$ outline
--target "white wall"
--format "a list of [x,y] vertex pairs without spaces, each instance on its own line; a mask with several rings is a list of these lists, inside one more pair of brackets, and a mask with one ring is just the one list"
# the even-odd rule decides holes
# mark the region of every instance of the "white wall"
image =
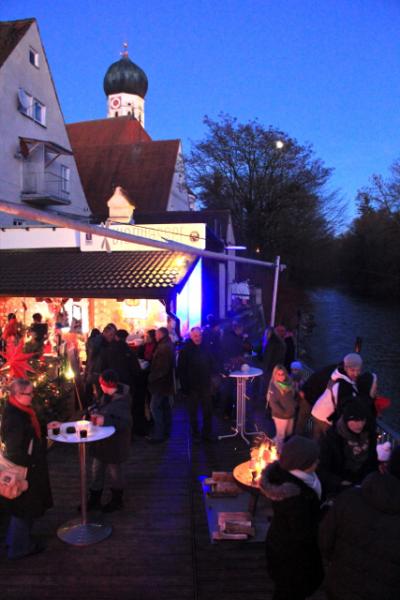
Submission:
[[[13,51],[0,69],[0,138],[1,142],[0,163],[0,198],[12,202],[21,203],[22,177],[22,159],[14,157],[19,148],[19,136],[34,138],[53,142],[67,149],[71,149],[62,114],[42,45],[36,23],[33,23],[18,45]],[[54,206],[47,209],[64,214],[74,214],[84,216],[90,215],[73,156],[62,155],[56,160],[69,167],[71,176],[69,197],[72,203],[67,206]],[[18,91],[20,87],[46,105],[46,123],[45,127],[18,111]],[[39,69],[29,62],[29,52],[30,46],[39,53]],[[13,224],[14,216],[0,214],[0,226]]]
[[182,148],[180,143],[177,158],[171,188],[167,207],[167,211],[179,211],[181,210],[186,211],[191,209],[185,175],[182,154]]

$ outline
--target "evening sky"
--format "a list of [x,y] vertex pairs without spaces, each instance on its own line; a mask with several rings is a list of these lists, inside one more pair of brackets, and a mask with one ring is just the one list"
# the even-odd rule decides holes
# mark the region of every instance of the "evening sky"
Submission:
[[357,189],[367,184],[372,172],[388,175],[388,167],[400,154],[400,0],[148,0],[144,2],[129,0],[0,0],[0,21],[32,17],[37,19],[66,122],[97,119],[106,117],[106,101],[102,86],[104,74],[111,63],[119,59],[122,42],[128,41],[130,58],[145,70],[149,80],[149,90],[146,99],[146,129],[154,139],[182,138],[185,152],[190,150],[190,143],[203,137],[205,130],[202,120],[205,114],[216,120],[220,112],[226,112],[244,122],[257,117],[263,125],[276,127],[296,138],[299,143],[312,142],[317,157],[335,169],[329,188],[338,190],[349,203],[348,217],[355,215],[354,200]]

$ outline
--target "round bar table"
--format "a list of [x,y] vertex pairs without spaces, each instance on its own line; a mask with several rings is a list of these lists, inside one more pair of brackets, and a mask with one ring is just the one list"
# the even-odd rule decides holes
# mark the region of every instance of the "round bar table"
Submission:
[[246,386],[247,380],[262,375],[263,370],[255,367],[249,367],[249,369],[232,371],[229,375],[229,377],[236,378],[237,382],[236,419],[236,426],[234,429],[234,433],[221,436],[219,436],[219,440],[227,438],[231,438],[240,435],[244,441],[248,444],[250,443],[246,436],[259,434],[259,431],[250,432],[246,431]]
[[[108,438],[115,433],[115,428],[111,426],[105,427],[95,427],[92,425],[87,437],[82,439],[79,435],[77,422],[70,422],[61,424],[61,432],[57,435],[48,432],[48,438],[53,441],[79,445],[80,479],[81,517],[70,521],[59,527],[57,531],[58,537],[63,541],[72,545],[79,546],[85,546],[99,542],[109,537],[112,531],[111,526],[103,523],[93,522],[88,522],[87,515],[87,497],[86,474],[86,444]],[[67,427],[75,427],[75,433],[66,434]]]

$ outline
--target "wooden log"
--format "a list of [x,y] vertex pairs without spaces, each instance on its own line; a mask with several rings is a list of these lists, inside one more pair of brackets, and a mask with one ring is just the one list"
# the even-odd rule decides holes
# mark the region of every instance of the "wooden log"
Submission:
[[218,523],[219,527],[223,526],[227,521],[251,522],[252,518],[250,512],[218,512]]
[[233,476],[232,472],[217,471],[213,471],[211,477],[214,481],[219,482],[234,482],[235,480]]
[[235,533],[230,534],[219,531],[215,532],[213,532],[212,537],[212,539],[217,541],[220,540],[247,540],[248,538],[249,537],[245,534]]

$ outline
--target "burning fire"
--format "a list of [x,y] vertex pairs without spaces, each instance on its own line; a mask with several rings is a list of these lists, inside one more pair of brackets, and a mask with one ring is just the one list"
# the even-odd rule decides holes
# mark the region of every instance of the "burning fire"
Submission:
[[251,457],[249,469],[250,469],[252,477],[252,481],[254,485],[259,485],[262,473],[267,466],[278,459],[278,454],[277,449],[273,441],[265,437],[258,447],[253,447],[251,450]]

